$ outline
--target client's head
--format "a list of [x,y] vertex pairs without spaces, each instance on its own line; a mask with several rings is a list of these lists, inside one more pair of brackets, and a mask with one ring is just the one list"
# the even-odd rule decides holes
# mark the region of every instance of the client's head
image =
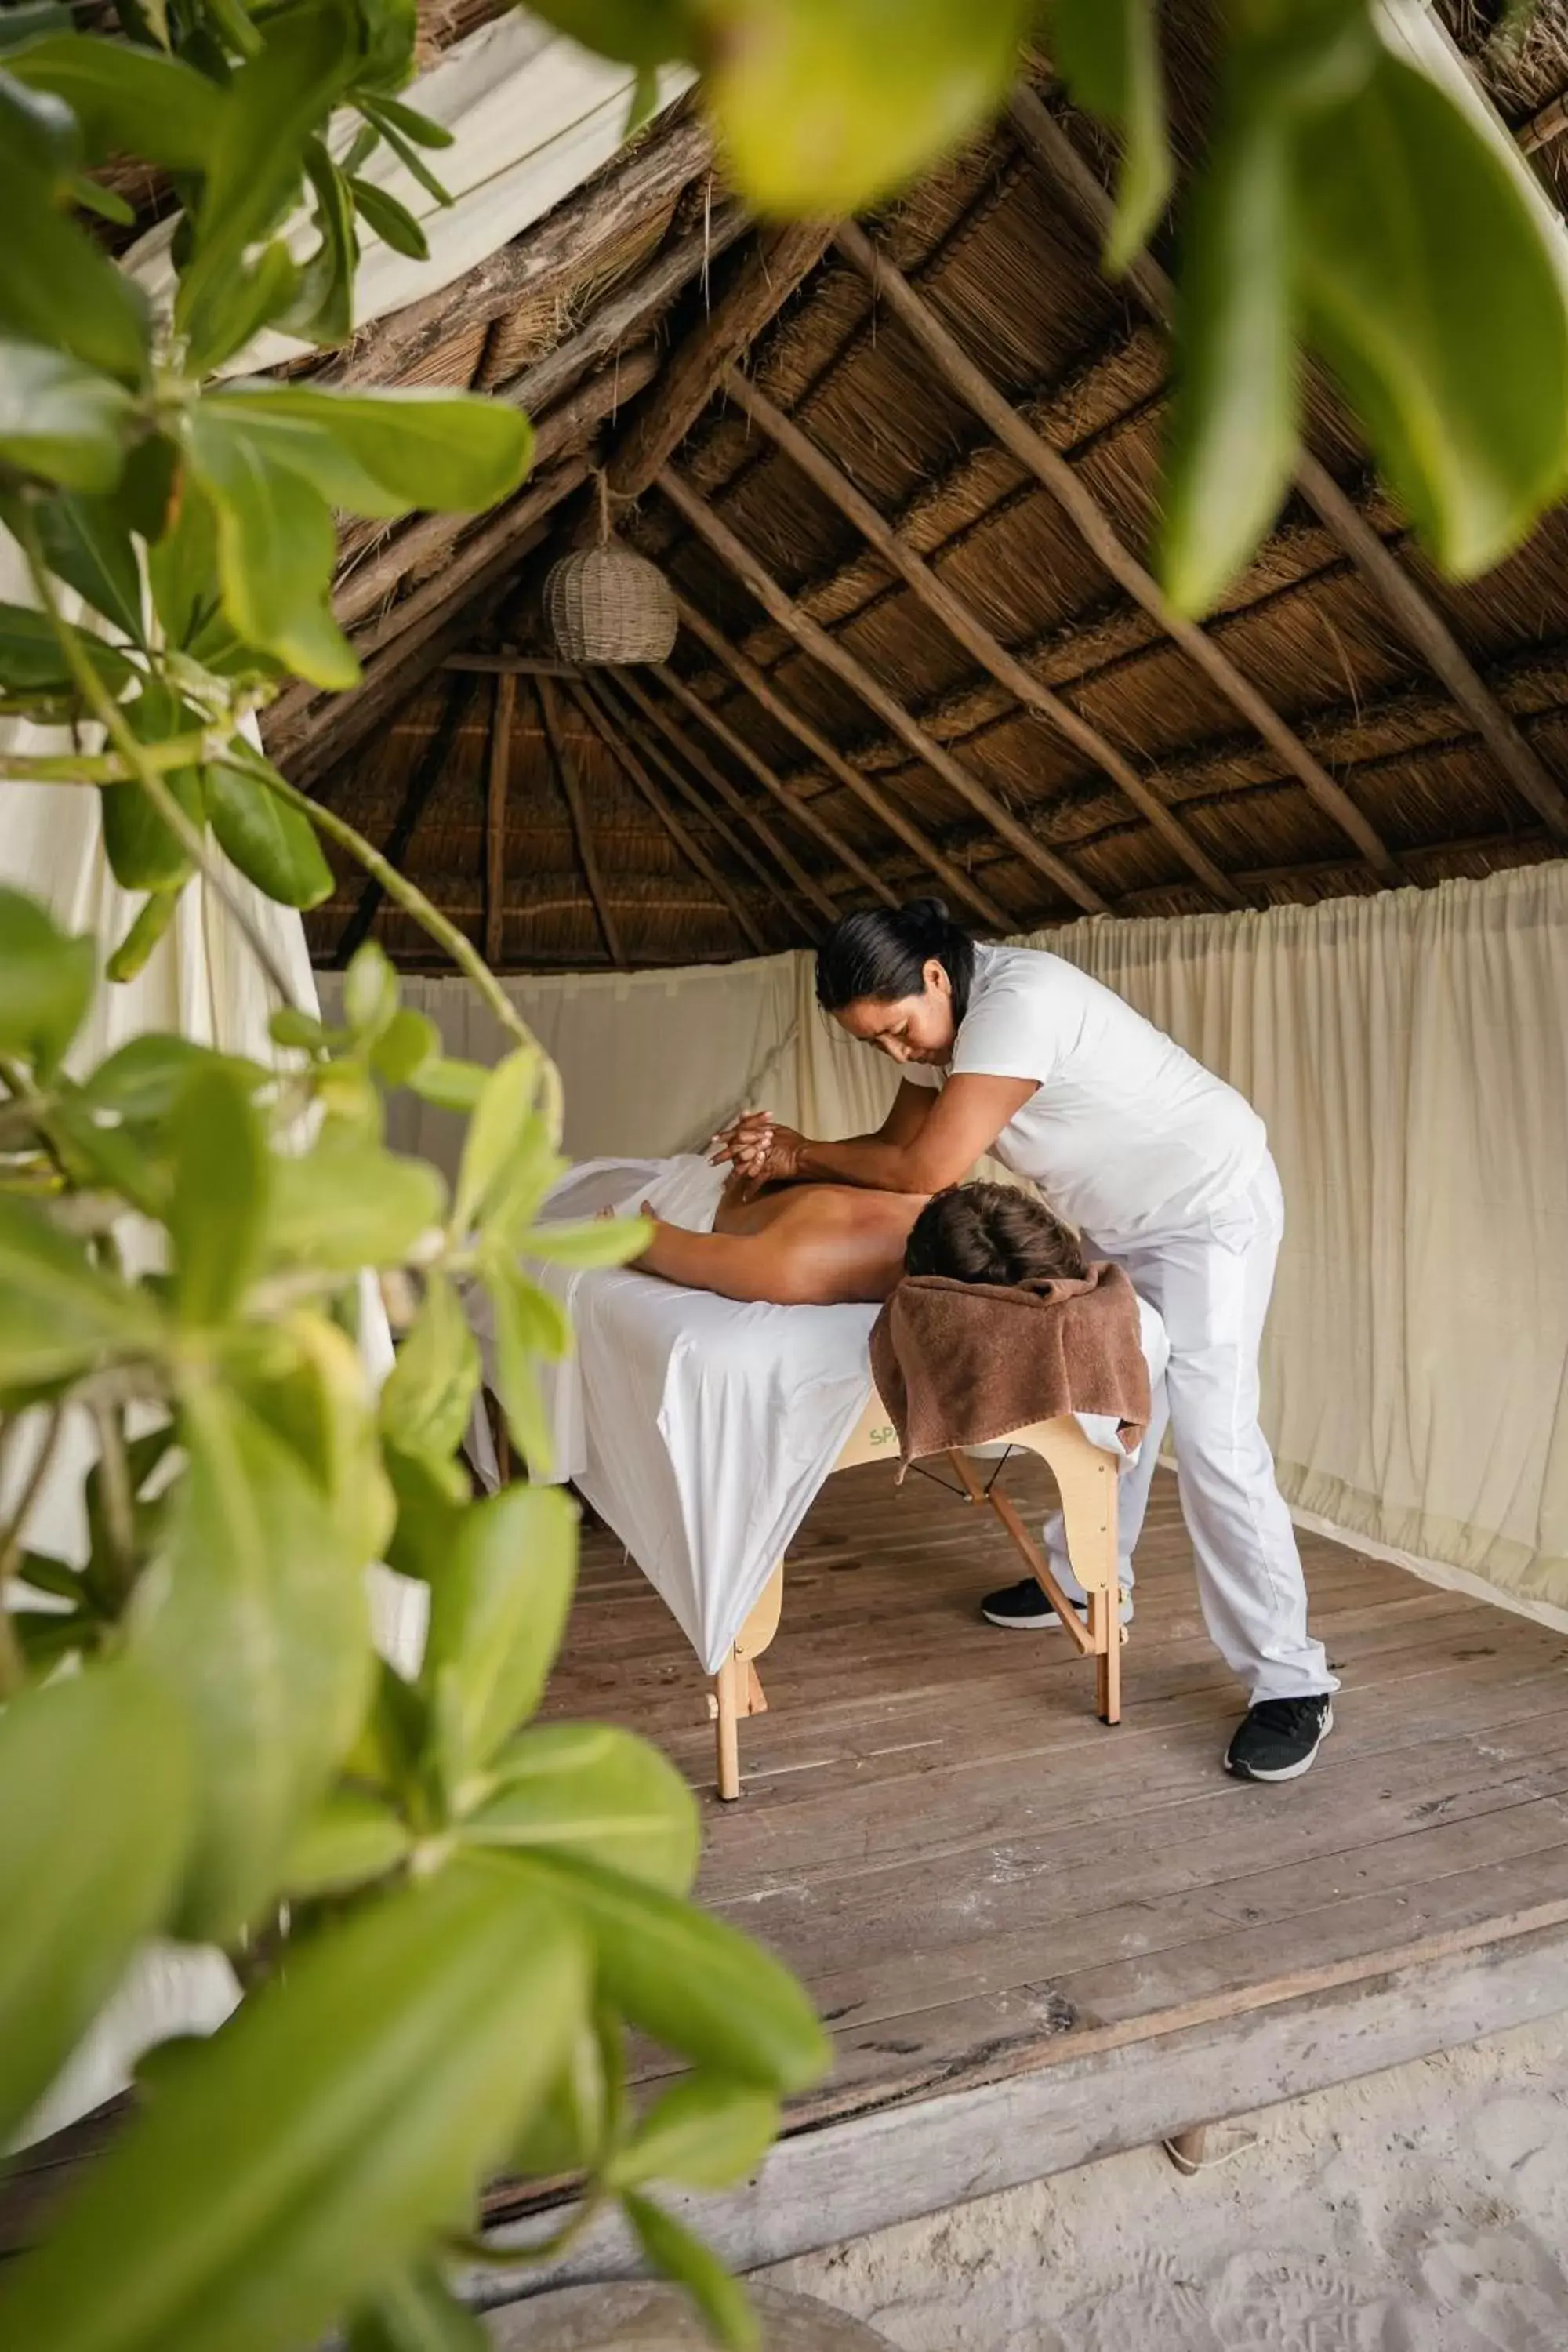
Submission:
[[1077,1237],[1037,1200],[1014,1188],[987,1181],[950,1187],[931,1197],[910,1230],[905,1255],[905,1272],[911,1276],[938,1276],[963,1282],[1014,1286],[1048,1279],[1083,1279],[1088,1265]]

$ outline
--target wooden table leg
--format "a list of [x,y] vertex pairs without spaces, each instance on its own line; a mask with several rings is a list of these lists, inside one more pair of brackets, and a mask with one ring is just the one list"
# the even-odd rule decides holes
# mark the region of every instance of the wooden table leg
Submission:
[[1097,1711],[1102,1723],[1113,1726],[1121,1721],[1121,1627],[1120,1621],[1121,1593],[1117,1586],[1108,1594],[1100,1591],[1089,1596],[1090,1632],[1097,1650]]
[[741,1796],[739,1742],[742,1664],[731,1649],[712,1680],[716,1726],[718,1793],[722,1801],[732,1803]]

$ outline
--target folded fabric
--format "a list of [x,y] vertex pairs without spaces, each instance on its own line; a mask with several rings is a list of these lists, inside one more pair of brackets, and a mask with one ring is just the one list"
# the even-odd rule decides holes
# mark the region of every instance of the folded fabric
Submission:
[[1151,1413],[1150,1375],[1142,1342],[1138,1297],[1123,1271],[1110,1263],[1095,1263],[1085,1279],[1055,1279],[1013,1288],[935,1276],[906,1277],[885,1303],[871,1333],[870,1354],[877,1388],[899,1434],[902,1465],[953,1448],[985,1444],[1025,1426],[1070,1412],[1114,1418],[1129,1452],[1140,1443]]

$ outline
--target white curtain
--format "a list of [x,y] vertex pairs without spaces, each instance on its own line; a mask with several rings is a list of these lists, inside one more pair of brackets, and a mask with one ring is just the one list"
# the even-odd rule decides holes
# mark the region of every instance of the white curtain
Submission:
[[[1287,1196],[1288,1224],[1264,1354],[1265,1416],[1286,1495],[1302,1520],[1568,1626],[1568,864],[1555,863],[1473,882],[1233,916],[1078,924],[1030,939],[1092,971],[1249,1097],[1267,1120]],[[726,1112],[761,1102],[815,1134],[836,1137],[876,1127],[896,1083],[890,1068],[818,1014],[805,954],[646,977],[514,980],[507,989],[562,1067],[572,1154],[668,1152],[700,1145]],[[460,981],[408,981],[408,998],[435,1017],[451,1051],[490,1059],[495,1029]],[[453,1137],[414,1106],[393,1139],[451,1162]],[[329,1009],[342,982],[320,975]]]

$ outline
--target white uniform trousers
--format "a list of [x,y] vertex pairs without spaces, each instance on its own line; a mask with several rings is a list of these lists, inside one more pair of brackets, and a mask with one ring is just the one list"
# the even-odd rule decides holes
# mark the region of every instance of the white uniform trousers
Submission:
[[[1089,1254],[1114,1260],[1163,1317],[1170,1342],[1169,1366],[1139,1458],[1119,1481],[1119,1529],[1121,1580],[1132,1581],[1132,1561],[1167,1422],[1173,1436],[1181,1505],[1194,1552],[1201,1606],[1210,1635],[1255,1702],[1331,1692],[1338,1687],[1322,1647],[1308,1632],[1306,1587],[1292,1524],[1276,1482],[1271,1454],[1258,1423],[1258,1351],[1283,1226],[1283,1198],[1274,1161],[1268,1156],[1247,1192],[1210,1218],[1173,1233],[1111,1246],[1084,1236]],[[1082,1595],[1067,1560],[1060,1515],[1046,1526],[1046,1543],[1056,1572],[1071,1595]]]

